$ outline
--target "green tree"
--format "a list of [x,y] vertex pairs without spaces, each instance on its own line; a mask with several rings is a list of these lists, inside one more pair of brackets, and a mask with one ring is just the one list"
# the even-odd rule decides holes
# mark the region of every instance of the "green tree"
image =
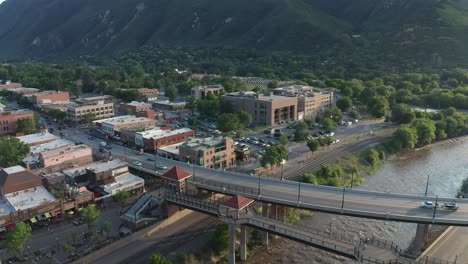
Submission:
[[74,250],[75,252],[75,247],[72,245],[67,243],[63,245],[63,248],[64,252],[69,253],[73,252]]
[[323,119],[322,124],[322,128],[325,130],[330,130],[334,128],[335,127],[335,123],[334,122],[331,118],[327,117]]
[[220,131],[226,132],[234,130],[241,127],[241,123],[237,114],[227,113],[219,116],[217,122],[217,126]]
[[349,113],[349,115],[351,118],[358,119],[359,117],[359,112],[355,110],[351,110]]
[[187,100],[187,107],[190,111],[191,109],[191,115],[193,115],[195,110],[196,110],[197,106],[197,99],[196,101],[195,96],[191,95],[193,96],[189,96]]
[[98,209],[95,204],[91,204],[81,210],[81,212],[80,212],[84,219],[84,222],[88,225],[88,229],[91,230],[94,225],[95,225],[97,220],[100,218],[101,214],[101,213]]
[[400,124],[408,124],[412,122],[415,118],[415,114],[407,104],[397,104],[392,108],[391,121]]
[[374,116],[378,118],[380,118],[384,116],[389,107],[389,103],[387,99],[383,96],[375,96],[369,101],[368,106],[368,112]]
[[407,149],[412,149],[417,145],[418,141],[418,134],[416,129],[408,125],[403,125],[394,132],[394,139],[393,139],[396,150]]
[[2,153],[0,156],[0,166],[4,168],[14,166],[20,164],[25,157],[30,153],[30,148],[19,140],[18,138],[14,137],[0,137],[0,148]]
[[156,253],[151,255],[149,263],[152,264],[172,264],[172,262],[164,256],[159,253]]
[[432,142],[436,137],[435,133],[436,129],[434,122],[432,120],[424,118],[419,118],[415,120],[414,120],[411,125],[417,130],[418,138],[418,144],[420,145],[424,145],[432,143]]
[[280,139],[280,144],[284,145],[285,147],[289,142],[289,140],[287,135],[283,134],[281,134]]
[[347,111],[352,105],[352,99],[349,97],[342,97],[336,101],[336,106],[343,112]]
[[260,162],[263,167],[270,165],[275,166],[273,165],[279,166],[284,161],[288,159],[288,151],[285,146],[281,145],[277,145],[267,148],[265,151],[265,153],[261,159]]
[[56,119],[62,121],[67,117],[67,113],[64,111],[63,111],[56,109],[52,109],[46,114],[53,119]]
[[225,255],[227,252],[229,244],[229,238],[228,225],[226,224],[220,224],[216,226],[216,229],[213,235],[209,241],[210,248],[212,248],[216,254],[221,255]]
[[302,122],[298,122],[295,129],[294,138],[295,141],[301,142],[305,140],[309,134],[309,129],[306,123]]
[[112,222],[108,220],[104,222],[103,226],[103,230],[106,234],[107,235],[111,233],[112,229]]
[[243,127],[247,127],[252,123],[253,119],[251,115],[247,112],[245,111],[240,111],[238,114],[239,119],[243,126]]
[[18,130],[17,128],[18,132],[24,133],[25,135],[32,134],[36,132],[36,127],[33,119],[29,118],[24,118],[26,119],[19,119],[17,122]]
[[309,147],[310,151],[314,152],[314,151],[318,150],[318,149],[320,146],[320,144],[318,140],[314,139],[307,141],[307,146]]
[[93,121],[96,120],[96,115],[93,113],[86,113],[88,114],[84,114],[81,118],[80,123],[83,124],[89,124]]
[[130,193],[126,190],[122,190],[118,191],[113,197],[113,200],[116,201],[120,201],[128,199],[130,197]]
[[166,88],[165,89],[165,96],[169,98],[171,100],[169,101],[174,101],[176,99],[177,95],[177,88],[174,86],[170,86]]
[[13,229],[8,232],[6,245],[9,251],[20,253],[22,252],[25,242],[26,242],[30,239],[31,235],[31,229],[28,225],[23,222],[19,222]]
[[381,161],[379,156],[379,152],[373,148],[369,150],[365,158],[367,162],[369,162],[373,167],[380,165]]

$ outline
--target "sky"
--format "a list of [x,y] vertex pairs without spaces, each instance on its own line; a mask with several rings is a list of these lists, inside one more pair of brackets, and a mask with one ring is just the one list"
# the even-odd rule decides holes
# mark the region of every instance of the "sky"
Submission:
[[6,0],[0,0],[0,4],[5,1]]

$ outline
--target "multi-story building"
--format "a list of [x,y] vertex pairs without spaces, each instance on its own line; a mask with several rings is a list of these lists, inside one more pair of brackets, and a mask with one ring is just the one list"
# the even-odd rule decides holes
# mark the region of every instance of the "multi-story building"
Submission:
[[275,95],[288,96],[295,96],[309,92],[313,92],[314,91],[314,87],[310,86],[298,85],[292,85],[294,86],[283,87],[277,88],[273,90],[273,94]]
[[130,103],[120,104],[120,112],[134,115],[138,112],[152,110],[152,105],[148,103],[133,101]]
[[252,117],[254,123],[262,125],[274,126],[280,124],[297,120],[297,109],[298,101],[296,97],[289,97],[273,95],[267,96],[252,92],[237,92],[233,93],[230,93],[223,96],[223,101],[232,105],[234,109],[248,112]]
[[179,146],[179,159],[182,161],[189,162],[200,166],[219,169],[230,167],[236,165],[236,157],[233,140],[230,138],[215,138],[190,138],[183,144]]
[[159,93],[158,89],[140,88],[138,90],[141,96],[141,100],[144,101],[149,102],[156,101],[158,97]]
[[62,102],[66,102],[70,100],[70,97],[68,92],[55,91],[44,91],[40,92],[24,96],[26,97],[32,102],[37,105],[39,105],[49,103]]
[[17,88],[21,88],[22,86],[22,84],[20,83],[12,83],[8,81],[6,81],[8,82],[4,84],[0,84],[0,90],[4,90]]
[[298,111],[299,119],[307,119],[315,117],[322,109],[327,108],[333,106],[333,92],[328,92],[324,93],[320,92],[309,92],[304,94],[298,95]]
[[75,146],[75,143],[66,139],[56,139],[58,140],[51,141],[44,143],[34,145],[30,148],[30,152],[27,157],[23,159],[23,162],[26,166],[28,170],[30,170],[37,169],[42,167],[42,165],[40,161],[40,154],[44,152],[54,150],[71,148],[71,147]]
[[82,104],[86,105],[99,103],[100,102],[109,103],[113,103],[114,99],[114,97],[110,95],[101,95],[103,96],[98,96],[81,98],[77,99],[76,102]]
[[195,97],[196,100],[203,100],[210,94],[214,94],[212,95],[219,96],[223,91],[224,93],[224,87],[221,85],[208,85],[206,86],[198,86],[191,88],[191,95]]
[[93,126],[99,129],[107,136],[116,138],[120,138],[120,130],[127,128],[139,128],[143,129],[147,127],[155,126],[156,122],[155,120],[143,117],[138,117],[131,115],[125,115],[127,116],[122,116],[94,121]]
[[7,90],[18,96],[30,94],[32,94],[40,92],[40,90],[36,88],[18,87],[20,88],[12,88]]
[[195,132],[188,128],[182,128],[175,130],[165,130],[157,129],[144,131],[135,133],[135,145],[143,148],[149,151],[153,151],[162,147],[179,143],[184,142],[190,137],[195,137]]
[[47,132],[47,128],[39,133],[22,136],[17,137],[20,141],[27,145],[31,147],[51,142],[56,141],[60,139],[61,138],[57,136]]
[[67,106],[67,110],[68,118],[73,122],[77,122],[81,121],[82,117],[87,114],[93,114],[98,119],[113,117],[114,115],[114,103],[107,103],[101,102],[97,103],[88,105],[84,105],[72,104]]
[[4,111],[0,112],[0,135],[7,135],[16,133],[18,128],[18,120],[30,118],[30,119],[34,120],[34,112],[30,110],[24,109],[20,109],[22,110]]
[[163,110],[170,110],[175,111],[180,110],[184,110],[187,108],[186,103],[187,102],[171,102],[168,100],[164,100],[166,101],[157,101],[153,104],[155,108]]
[[50,150],[42,152],[39,156],[39,160],[44,172],[50,173],[58,171],[62,169],[83,164],[89,163],[93,161],[92,152],[92,148],[86,145],[78,145],[67,148]]

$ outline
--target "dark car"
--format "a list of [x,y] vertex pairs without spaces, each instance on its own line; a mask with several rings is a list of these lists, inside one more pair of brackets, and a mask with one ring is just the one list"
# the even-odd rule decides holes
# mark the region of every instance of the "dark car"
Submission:
[[92,136],[91,136],[87,138],[90,140],[94,140],[96,138]]

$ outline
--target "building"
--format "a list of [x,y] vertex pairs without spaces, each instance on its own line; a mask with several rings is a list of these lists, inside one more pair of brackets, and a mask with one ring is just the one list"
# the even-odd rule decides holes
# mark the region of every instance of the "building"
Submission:
[[220,96],[223,91],[224,93],[224,87],[221,85],[209,85],[205,86],[198,86],[191,88],[191,95],[195,97],[196,100],[203,100],[210,94],[217,96]]
[[114,103],[107,103],[101,102],[97,103],[88,105],[84,105],[72,104],[67,106],[67,113],[68,117],[71,121],[76,123],[81,121],[82,118],[87,114],[92,114],[98,119],[108,118],[114,116]]
[[234,109],[248,112],[252,117],[254,123],[261,125],[267,125],[272,127],[287,122],[291,122],[297,120],[297,109],[298,101],[296,97],[289,97],[273,95],[267,96],[258,94],[254,92],[235,92],[223,96],[223,101],[232,105]]
[[169,189],[178,192],[184,192],[186,188],[187,184],[187,181],[192,175],[181,168],[177,166],[174,166],[164,174],[163,173],[162,178],[168,183]]
[[15,88],[9,89],[7,90],[13,93],[18,96],[24,95],[37,93],[41,91],[40,90],[36,88],[18,87],[20,88]]
[[16,223],[26,220],[33,224],[42,219],[46,219],[61,213],[61,206],[59,201],[51,194],[47,190],[42,184],[42,178],[20,166],[14,166],[0,170],[0,189],[1,193],[0,206],[0,226],[2,230],[8,229],[8,226],[12,227]]
[[144,131],[135,133],[135,145],[149,151],[153,151],[162,147],[179,143],[184,142],[190,137],[195,137],[195,132],[188,128],[182,128],[175,130],[165,130],[157,129]]
[[155,126],[156,121],[152,119],[142,117],[138,117],[131,115],[127,115],[125,116],[121,116],[117,117],[94,121],[93,122],[94,127],[100,129],[106,136],[120,138],[120,131],[123,129],[135,128],[139,128],[143,129],[149,127]]
[[286,96],[290,96],[294,97],[298,95],[314,91],[314,87],[310,86],[298,85],[292,85],[294,86],[283,87],[277,88],[273,90],[273,94],[276,95]]
[[136,112],[135,115],[137,117],[145,117],[151,119],[156,119],[157,116],[155,111],[153,110],[148,110],[144,111]]
[[65,103],[53,104],[42,104],[41,106],[41,110],[46,113],[50,112],[52,110],[58,110],[63,112],[67,112],[67,105],[71,103],[69,102]]
[[0,90],[4,90],[17,88],[21,88],[22,86],[22,84],[20,83],[12,83],[8,81],[4,84],[0,84]]
[[67,102],[70,100],[70,96],[68,92],[54,91],[41,91],[43,92],[33,93],[35,94],[26,95],[26,97],[30,99],[30,101],[37,105],[48,104],[59,102]]
[[181,122],[182,119],[180,114],[175,112],[165,111],[164,114],[164,121],[168,124],[177,122]]
[[114,97],[110,95],[101,95],[103,96],[99,96],[80,98],[75,101],[80,104],[86,105],[95,104],[101,102],[108,104],[106,103],[113,103],[114,101]]
[[140,88],[138,90],[141,96],[141,100],[144,101],[148,102],[157,101],[157,100],[159,93],[158,89]]
[[333,106],[333,92],[328,92],[324,93],[320,92],[310,92],[304,94],[298,95],[298,111],[299,119],[308,119],[312,118],[316,116],[318,112],[325,108],[329,108]]
[[152,110],[152,105],[148,103],[146,103],[133,101],[130,103],[120,104],[120,112],[128,114],[132,114],[134,115],[138,112],[140,112]]
[[27,145],[31,147],[47,143],[56,141],[60,139],[61,138],[57,136],[47,132],[47,130],[45,130],[39,133],[22,136],[17,137],[20,141]]
[[77,145],[71,147],[46,151],[39,153],[39,161],[44,172],[49,173],[59,171],[59,170],[92,162],[93,161],[92,152],[92,148],[86,145]]
[[154,107],[158,109],[165,110],[169,110],[173,111],[184,110],[188,107],[186,107],[186,102],[171,102],[168,100],[164,100],[166,101],[157,101],[153,103]]
[[34,112],[30,110],[24,109],[19,109],[21,110],[4,111],[0,112],[0,135],[7,135],[14,134],[17,132],[18,126],[18,120],[29,118],[33,120],[34,120]]
[[230,138],[216,138],[213,137],[209,138],[190,138],[183,144],[179,146],[179,153],[180,161],[189,162],[200,166],[218,169],[229,168],[227,167],[235,166],[236,162],[236,156],[234,148],[234,141]]
[[47,151],[62,149],[70,148],[76,145],[75,144],[75,143],[66,139],[60,139],[59,137],[59,139],[52,141],[40,144],[36,144],[30,147],[30,151],[29,155],[25,158],[23,159],[23,163],[25,164],[27,169],[30,170],[37,169],[42,167],[40,160],[40,154]]

